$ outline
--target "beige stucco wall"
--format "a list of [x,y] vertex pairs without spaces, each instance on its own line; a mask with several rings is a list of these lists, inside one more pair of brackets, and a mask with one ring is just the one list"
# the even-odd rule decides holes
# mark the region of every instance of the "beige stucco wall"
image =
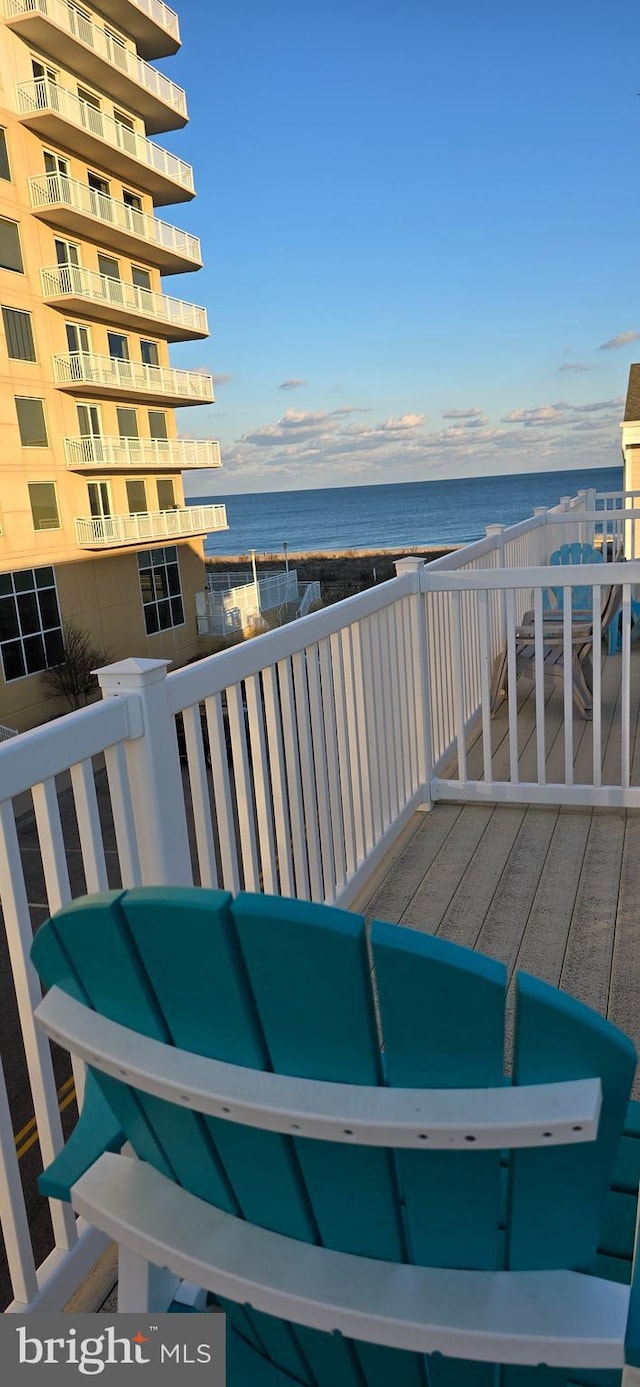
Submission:
[[[145,632],[135,548],[109,549],[98,553],[81,549],[76,540],[75,519],[90,516],[87,481],[103,480],[109,482],[112,515],[129,514],[126,480],[136,478],[145,482],[148,511],[158,511],[157,479],[173,478],[175,505],[185,504],[181,473],[140,468],[111,473],[104,465],[88,473],[68,469],[62,440],[80,434],[76,404],[90,399],[99,403],[104,436],[118,436],[116,406],[137,407],[139,437],[149,437],[148,410],[161,409],[166,413],[168,438],[177,437],[175,410],[171,405],[105,397],[99,392],[74,394],[55,387],[51,355],[68,351],[65,326],[67,320],[88,325],[92,353],[108,356],[107,333],[112,330],[130,337],[132,360],[139,360],[138,338],[157,341],[160,365],[171,365],[168,345],[161,327],[100,322],[88,313],[66,311],[43,303],[40,268],[56,265],[55,238],[78,243],[83,267],[97,271],[99,250],[119,260],[121,277],[130,281],[132,264],[144,266],[150,271],[152,288],[181,298],[179,275],[172,275],[167,286],[154,266],[110,245],[108,226],[85,229],[84,237],[60,227],[33,214],[30,202],[28,178],[43,174],[45,148],[68,159],[70,177],[86,184],[88,169],[109,179],[111,197],[121,201],[125,187],[140,194],[146,214],[154,215],[152,198],[142,188],[111,173],[106,144],[103,164],[78,155],[24,127],[17,114],[16,83],[32,81],[32,57],[57,68],[59,85],[76,92],[78,83],[97,92],[107,115],[115,108],[109,94],[79,72],[67,71],[0,22],[0,124],[6,131],[12,182],[0,178],[0,216],[19,223],[24,275],[0,268],[0,305],[31,313],[37,360],[34,364],[9,359],[0,317],[0,572],[54,564],[62,616],[83,626],[117,658],[132,655],[162,655],[179,664],[201,652],[195,618],[195,593],[204,587],[203,540],[195,537],[177,543],[186,625],[148,637]],[[21,729],[52,716],[57,706],[43,697],[42,679],[37,674],[5,684],[0,663],[0,722]],[[21,447],[14,400],[20,394],[44,400],[49,447]],[[30,481],[55,482],[61,528],[35,532],[27,486]],[[130,107],[116,103],[134,118],[139,134],[145,134],[143,122]],[[121,29],[126,30],[127,4],[123,2]],[[163,547],[172,541],[156,539],[152,547]],[[162,220],[174,221],[163,209]]]

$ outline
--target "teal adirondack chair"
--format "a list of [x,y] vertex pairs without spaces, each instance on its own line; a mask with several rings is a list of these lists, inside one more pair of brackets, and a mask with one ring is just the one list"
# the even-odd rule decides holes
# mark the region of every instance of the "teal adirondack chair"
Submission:
[[[640,1294],[630,1283],[640,1155],[640,1123],[628,1102],[637,1056],[625,1035],[570,997],[524,974],[518,977],[512,1081],[503,1081],[506,969],[483,956],[406,928],[374,921],[369,948],[362,917],[310,903],[197,889],[143,888],[80,899],[58,913],[36,934],[32,960],[49,990],[37,1013],[47,1032],[90,1065],[88,1096],[74,1138],[40,1182],[43,1192],[70,1199],[78,1212],[120,1242],[121,1310],[167,1309],[179,1275],[209,1291],[228,1314],[228,1387],[550,1387],[563,1383],[611,1387],[640,1365]],[[140,1159],[112,1153],[126,1139]]]
[[[549,564],[553,566],[596,564],[603,564],[603,552],[590,544],[576,542],[563,544],[550,555]],[[592,615],[593,598],[591,586],[580,586],[572,589],[572,612],[583,614],[590,619]],[[562,612],[564,603],[564,588],[558,587],[546,591],[543,596],[543,605],[546,610]]]

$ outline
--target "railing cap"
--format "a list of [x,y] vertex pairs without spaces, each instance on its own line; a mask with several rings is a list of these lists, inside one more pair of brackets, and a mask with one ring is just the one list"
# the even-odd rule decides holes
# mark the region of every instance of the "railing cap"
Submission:
[[137,691],[165,678],[168,666],[173,662],[169,659],[154,659],[139,657],[131,657],[94,670],[104,695],[109,696]]

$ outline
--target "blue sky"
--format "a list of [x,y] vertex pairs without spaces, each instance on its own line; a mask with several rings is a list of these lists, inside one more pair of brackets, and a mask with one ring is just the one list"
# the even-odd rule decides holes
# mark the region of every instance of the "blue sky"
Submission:
[[167,280],[167,290],[208,306],[211,341],[171,349],[174,364],[213,370],[217,405],[179,413],[179,429],[188,436],[221,438],[224,472],[191,474],[187,489],[202,494],[375,483],[619,463],[621,410],[630,362],[640,358],[638,239],[640,204],[636,163],[640,114],[640,18],[632,0],[540,0],[533,6],[441,0],[325,0],[321,2],[177,0],[184,49],[163,65],[187,90],[191,121],[185,131],[157,138],[195,166],[198,197],[192,205],[159,209],[159,215],[200,235],[206,264],[200,273]]

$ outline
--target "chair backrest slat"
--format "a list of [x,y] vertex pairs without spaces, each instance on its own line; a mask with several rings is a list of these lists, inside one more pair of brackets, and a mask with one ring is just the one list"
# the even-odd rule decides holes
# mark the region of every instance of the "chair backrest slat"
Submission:
[[[504,1021],[506,970],[501,965],[444,940],[401,927],[373,921],[371,937],[382,1024],[387,1082],[394,1087],[494,1087],[503,1083]],[[500,1266],[500,1152],[473,1152],[471,1141],[469,1152],[428,1152],[398,1152],[396,1157],[401,1178],[413,1258],[417,1264],[495,1269]]]
[[562,1268],[590,1270],[595,1257],[607,1193],[611,1182],[636,1064],[635,1047],[625,1035],[575,999],[523,973],[517,979],[513,1083],[523,1084],[600,1077],[603,1097],[597,1141],[572,1146],[536,1147],[512,1152],[508,1210],[508,1264],[511,1269]]
[[[371,943],[379,1001],[387,1083],[395,1087],[494,1087],[503,1082],[504,1020],[507,972],[502,966],[458,946],[413,930],[376,921],[371,926]],[[425,1151],[398,1151],[396,1155],[412,1261],[425,1265],[494,1269],[502,1266],[503,1240],[499,1227],[502,1183],[498,1151],[468,1152],[429,1151],[425,1142]],[[475,1387],[497,1387],[496,1366],[476,1363],[472,1379],[466,1372],[471,1365],[435,1355],[428,1360],[429,1387],[461,1387],[471,1381]]]
[[[232,908],[273,1070],[301,1077],[375,1085],[382,1076],[364,921],[358,916],[312,904],[241,893]],[[400,1261],[406,1256],[393,1156],[384,1150],[304,1139],[296,1141],[297,1153],[322,1242],[336,1250]],[[361,1382],[366,1358],[367,1383],[392,1381],[402,1387],[424,1387],[423,1360],[415,1355],[356,1345],[357,1363],[352,1365],[354,1385]],[[321,1361],[315,1357],[313,1341],[300,1330],[298,1334],[314,1370],[323,1383],[348,1382],[336,1353],[344,1353],[344,1341],[324,1336]]]

